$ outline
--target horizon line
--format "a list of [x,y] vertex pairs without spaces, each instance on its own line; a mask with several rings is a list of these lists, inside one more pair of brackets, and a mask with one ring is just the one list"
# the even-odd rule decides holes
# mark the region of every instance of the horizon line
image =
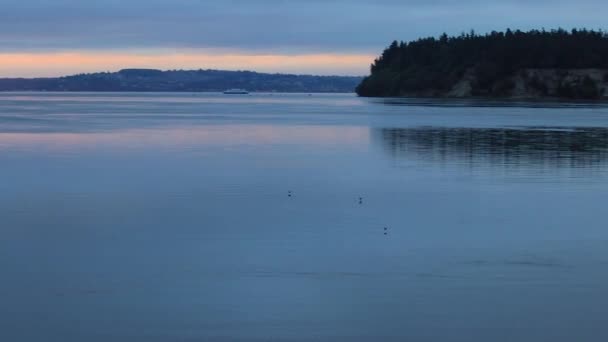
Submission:
[[251,71],[261,73],[327,76],[342,76],[365,75],[369,73],[369,67],[376,57],[372,55],[354,54],[337,54],[333,53],[319,54],[286,55],[276,54],[210,54],[202,52],[182,51],[156,53],[134,52],[130,51],[116,52],[77,51],[77,52],[41,53],[0,53],[0,78],[54,78],[82,74],[103,72],[102,70],[123,70],[127,66],[138,69],[173,70],[200,70]]
[[0,80],[19,79],[25,80],[42,79],[53,79],[86,75],[105,74],[117,74],[127,70],[150,71],[157,71],[165,73],[168,72],[186,72],[209,71],[243,73],[251,73],[271,75],[299,76],[322,77],[333,77],[356,78],[363,78],[368,75],[364,75],[346,74],[345,75],[331,74],[300,73],[288,72],[257,71],[252,69],[229,69],[207,68],[185,68],[174,69],[150,68],[126,67],[125,68],[102,71],[95,71],[75,73],[68,73],[55,76],[18,76],[10,77],[0,76]]

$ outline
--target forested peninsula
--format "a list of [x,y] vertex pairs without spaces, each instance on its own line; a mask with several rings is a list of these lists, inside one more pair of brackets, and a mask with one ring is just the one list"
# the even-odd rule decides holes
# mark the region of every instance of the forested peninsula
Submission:
[[356,90],[360,96],[371,97],[447,97],[464,98],[473,97],[538,99],[543,98],[572,99],[608,99],[608,32],[580,29],[568,31],[562,29],[550,30],[513,31],[509,29],[504,32],[493,32],[482,35],[472,32],[451,37],[445,34],[437,38],[431,37],[409,42],[394,41],[371,66],[371,74],[362,81]]

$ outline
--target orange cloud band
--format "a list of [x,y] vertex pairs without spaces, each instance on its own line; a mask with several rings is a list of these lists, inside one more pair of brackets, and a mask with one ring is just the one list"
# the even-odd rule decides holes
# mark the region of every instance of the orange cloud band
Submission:
[[14,77],[57,76],[76,73],[104,71],[112,71],[124,68],[188,69],[200,69],[252,70],[266,72],[311,73],[316,74],[361,75],[367,73],[368,67],[374,57],[366,55],[346,54],[275,55],[231,54],[214,54],[194,52],[178,53],[153,53],[105,52],[63,52],[59,53],[0,53],[0,77]]

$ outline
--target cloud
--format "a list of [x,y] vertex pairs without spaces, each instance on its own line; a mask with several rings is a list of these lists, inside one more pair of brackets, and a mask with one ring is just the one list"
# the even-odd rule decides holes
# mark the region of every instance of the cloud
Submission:
[[126,67],[168,69],[205,69],[209,68],[227,70],[249,69],[264,72],[277,72],[307,74],[362,75],[367,72],[367,67],[374,58],[370,55],[347,55],[325,54],[290,55],[262,54],[257,55],[249,54],[230,54],[202,50],[189,50],[180,52],[158,51],[144,53],[95,51],[89,51],[50,53],[8,53],[0,54],[0,77],[59,76],[67,74],[103,71],[115,71]]
[[532,1],[515,0],[495,1],[465,0],[460,1],[446,0],[408,1],[386,0],[173,0],[101,0],[92,1],[72,0],[3,0],[0,15],[0,49],[9,50],[77,49],[198,48],[214,48],[267,51],[286,54],[308,52],[375,52],[393,39],[406,40],[428,35],[437,35],[444,31],[456,34],[471,29],[482,31],[511,27],[524,28],[585,26],[599,29],[605,22],[603,13],[608,12],[608,2],[585,0],[577,1],[548,0]]
[[[179,67],[173,55],[199,55],[199,63],[185,63],[182,67],[220,67],[274,71],[323,73],[366,73],[372,55],[376,55],[393,40],[409,40],[445,32],[456,34],[474,29],[478,32],[504,29],[508,27],[523,29],[584,27],[596,29],[604,27],[608,4],[605,0],[539,0],[533,1],[521,0],[307,0],[13,0],[0,0],[0,52],[6,61],[9,55],[27,56],[20,62],[4,63],[0,76],[13,75],[17,73],[47,75],[73,71],[89,71],[94,66],[106,70],[119,69],[119,55],[123,62],[120,67],[143,66],[142,60],[125,56],[140,56],[151,51],[163,51],[163,57],[146,65],[167,68]],[[257,58],[258,64],[247,63],[249,56],[281,56],[281,61],[271,70]],[[321,60],[312,56],[351,56],[342,64],[314,64]],[[104,62],[86,64],[95,53],[108,53],[114,56]],[[211,57],[218,54],[224,56],[242,56],[242,64],[234,63]],[[64,56],[71,53],[82,54],[79,64],[63,67],[70,59]],[[47,65],[28,64],[26,60],[36,60]],[[59,62],[56,57],[63,54],[65,62]],[[43,60],[34,55],[47,54]]]

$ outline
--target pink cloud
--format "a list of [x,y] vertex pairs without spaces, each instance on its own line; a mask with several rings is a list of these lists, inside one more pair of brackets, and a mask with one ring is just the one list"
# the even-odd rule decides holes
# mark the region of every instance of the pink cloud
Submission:
[[104,71],[113,71],[125,68],[189,69],[206,69],[251,70],[265,72],[300,73],[347,75],[359,75],[366,74],[369,65],[373,60],[374,56],[351,54],[316,54],[294,55],[264,54],[212,53],[201,51],[189,50],[184,52],[165,52],[147,53],[125,52],[71,52],[49,53],[6,53],[0,54],[0,77],[58,76],[77,73]]

